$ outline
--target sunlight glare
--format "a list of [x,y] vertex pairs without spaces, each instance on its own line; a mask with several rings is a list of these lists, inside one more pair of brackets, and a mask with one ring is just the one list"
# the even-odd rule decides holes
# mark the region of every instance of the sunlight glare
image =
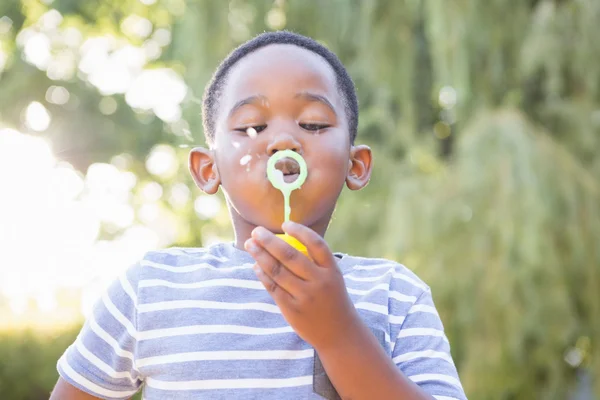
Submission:
[[27,37],[24,47],[24,52],[25,60],[31,64],[34,65],[41,70],[45,70],[52,59],[51,50],[51,43],[49,38],[45,33],[35,32],[28,38]]
[[171,205],[175,208],[182,208],[189,202],[191,194],[190,190],[185,184],[181,183],[177,183],[171,188],[170,195],[168,200]]
[[37,306],[40,311],[48,313],[56,310],[58,305],[55,292],[52,290],[42,290],[34,296]]
[[151,151],[146,161],[146,169],[152,174],[165,179],[171,178],[176,174],[178,169],[177,156],[175,150],[170,146],[162,144],[155,146]]
[[214,218],[219,212],[221,208],[221,203],[219,199],[215,196],[206,195],[202,195],[197,197],[194,203],[194,207],[195,211],[199,218],[204,220],[208,220]]
[[25,122],[28,127],[33,130],[39,132],[45,131],[49,126],[51,122],[51,116],[47,109],[39,102],[34,101],[27,106],[25,113]]
[[63,17],[59,11],[55,9],[51,9],[43,14],[39,19],[37,23],[41,29],[49,31],[50,30],[54,30],[63,22]]
[[113,52],[104,60],[103,65],[96,68],[90,73],[88,78],[89,82],[98,88],[103,95],[108,95],[125,93],[129,89],[137,75],[146,63],[147,59],[143,49],[129,45]]
[[83,40],[83,36],[81,32],[78,28],[73,27],[69,27],[63,30],[63,40],[66,45],[73,49],[78,49],[81,44]]
[[67,81],[74,77],[76,72],[77,66],[77,62],[76,57],[73,51],[69,49],[58,52],[52,59],[49,64],[47,68],[47,76],[52,80],[62,80]]
[[14,315],[24,315],[27,310],[28,305],[27,302],[27,297],[23,296],[16,296],[12,298],[11,298],[9,302],[9,306]]
[[151,21],[138,15],[133,14],[128,16],[122,21],[121,26],[121,31],[127,35],[135,37],[142,39],[146,38],[152,33],[153,27]]
[[141,194],[142,198],[145,202],[152,203],[156,202],[162,198],[163,192],[162,186],[156,182],[149,182],[142,187]]
[[[19,189],[5,191],[0,198],[0,246],[3,252],[3,261],[0,265],[0,304],[5,297],[9,310],[16,315],[28,314],[33,303],[41,313],[53,313],[64,305],[59,304],[57,294],[64,288],[82,289],[81,308],[87,310],[96,301],[101,289],[119,273],[142,257],[145,252],[174,237],[172,223],[167,221],[165,234],[160,236],[151,228],[134,225],[134,211],[130,204],[131,191],[138,180],[132,172],[119,170],[111,164],[91,164],[85,177],[68,163],[56,161],[47,142],[41,138],[27,135],[11,129],[0,129],[0,180],[5,187]],[[124,230],[111,241],[98,240],[103,221]],[[156,223],[164,224],[162,219]]]
[[173,70],[166,68],[159,69],[145,70],[140,73],[127,92],[125,98],[128,104],[133,108],[147,111],[152,109],[155,114],[165,122],[176,122],[181,116],[181,110],[180,105],[187,94],[187,86],[181,77]]
[[92,37],[87,39],[80,47],[81,56],[79,64],[79,69],[86,74],[90,74],[97,68],[104,65],[107,61],[109,52],[112,48],[112,38],[108,36],[104,36],[100,37]]

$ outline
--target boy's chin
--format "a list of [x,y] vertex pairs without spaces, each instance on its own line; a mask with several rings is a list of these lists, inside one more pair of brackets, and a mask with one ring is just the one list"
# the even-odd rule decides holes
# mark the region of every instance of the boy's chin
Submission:
[[[256,226],[261,226],[276,234],[283,234],[285,233],[282,228],[282,224],[284,223],[284,219],[278,216],[272,216],[272,218],[269,218],[268,221],[260,221]],[[301,224],[309,226],[310,224],[310,220],[302,217],[303,216],[297,216],[291,215],[290,220]]]
[[[252,226],[261,226],[276,234],[283,234],[282,225],[284,222],[283,208],[275,207],[271,210],[267,207],[259,209],[251,209],[239,210],[244,212],[237,215],[248,224]],[[319,220],[323,222],[329,213],[325,212],[319,213],[318,207],[310,207],[307,209],[303,207],[297,207],[296,209],[292,208],[290,220],[299,224],[312,228],[320,224]]]
[[265,223],[261,225],[259,224],[257,225],[262,226],[270,231],[275,234],[282,234],[284,233],[282,227],[282,225],[284,221],[283,219],[275,219],[268,221],[268,223]]

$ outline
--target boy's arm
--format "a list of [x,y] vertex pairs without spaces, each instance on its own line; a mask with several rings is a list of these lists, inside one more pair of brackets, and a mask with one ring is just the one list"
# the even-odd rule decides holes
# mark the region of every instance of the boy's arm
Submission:
[[100,400],[99,398],[91,395],[78,389],[71,385],[60,377],[53,391],[49,400]]
[[450,346],[444,332],[443,325],[436,310],[430,291],[426,289],[412,306],[400,329],[391,333],[395,336],[391,359],[372,333],[361,321],[348,328],[346,333],[327,347],[316,350],[331,381],[343,398],[345,394],[353,399],[372,398],[430,399],[447,400],[466,400],[450,351]]
[[330,380],[343,399],[392,399],[415,400],[429,400],[434,399],[402,374],[371,332],[360,320],[344,335],[340,336],[339,340],[328,348],[316,349]]
[[71,385],[61,378],[60,377],[51,395],[50,400],[97,400],[100,399],[80,390]]
[[92,399],[128,399],[140,389],[144,378],[135,365],[137,346],[137,283],[139,279],[140,264],[136,264],[120,275],[104,292],[93,308],[75,342],[69,347],[58,361],[57,366],[60,377],[51,399],[65,400]]

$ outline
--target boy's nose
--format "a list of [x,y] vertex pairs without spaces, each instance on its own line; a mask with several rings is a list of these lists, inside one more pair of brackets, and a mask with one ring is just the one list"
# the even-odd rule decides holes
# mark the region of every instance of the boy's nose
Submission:
[[269,156],[274,154],[279,151],[287,150],[291,150],[300,154],[302,154],[301,144],[295,139],[293,135],[286,133],[282,133],[275,136],[270,143],[267,148],[267,152]]

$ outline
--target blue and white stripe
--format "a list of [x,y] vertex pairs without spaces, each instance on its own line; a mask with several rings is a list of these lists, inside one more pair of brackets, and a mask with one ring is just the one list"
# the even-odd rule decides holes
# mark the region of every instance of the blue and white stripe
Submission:
[[[313,390],[314,350],[296,334],[283,317],[281,312],[252,271],[253,259],[246,253],[226,243],[204,249],[171,249],[150,253],[138,264],[130,268],[111,285],[98,302],[76,341],[59,360],[58,369],[62,377],[77,388],[101,398],[126,399],[143,387],[144,399],[243,399],[247,398],[276,399],[321,399]],[[381,340],[390,357],[405,375],[438,400],[465,399],[444,331],[428,287],[414,274],[403,266],[386,260],[367,259],[341,255],[339,262],[349,294],[362,319]]]

